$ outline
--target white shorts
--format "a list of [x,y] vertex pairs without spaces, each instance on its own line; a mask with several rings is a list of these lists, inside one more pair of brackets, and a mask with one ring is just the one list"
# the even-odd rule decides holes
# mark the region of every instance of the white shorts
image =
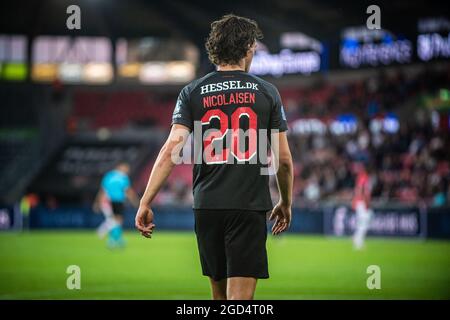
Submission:
[[364,201],[357,201],[355,206],[357,227],[366,228],[368,228],[372,215],[372,211],[369,209]]

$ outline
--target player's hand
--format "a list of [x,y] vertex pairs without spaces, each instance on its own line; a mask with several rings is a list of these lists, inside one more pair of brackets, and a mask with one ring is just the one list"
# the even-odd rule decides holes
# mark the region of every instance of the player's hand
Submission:
[[151,238],[152,233],[154,228],[155,228],[155,224],[153,222],[153,211],[148,207],[140,205],[135,218],[135,227],[140,231],[141,235],[142,235],[147,238]]
[[272,228],[272,235],[277,235],[283,232],[289,228],[291,221],[291,206],[279,202],[273,209],[269,217],[269,221],[275,220],[274,224]]

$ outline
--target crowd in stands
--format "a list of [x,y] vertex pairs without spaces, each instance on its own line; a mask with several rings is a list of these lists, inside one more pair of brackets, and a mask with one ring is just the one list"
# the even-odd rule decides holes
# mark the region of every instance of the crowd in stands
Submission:
[[364,163],[370,174],[373,187],[372,197],[380,202],[425,203],[439,206],[450,202],[450,163],[449,159],[450,141],[448,133],[436,133],[431,126],[411,126],[403,125],[397,134],[372,133],[369,129],[361,129],[356,133],[346,137],[337,138],[331,135],[302,137],[295,135],[290,136],[290,143],[295,161],[295,182],[294,193],[297,204],[316,204],[322,200],[347,201],[351,199],[356,174],[355,169],[357,163]]

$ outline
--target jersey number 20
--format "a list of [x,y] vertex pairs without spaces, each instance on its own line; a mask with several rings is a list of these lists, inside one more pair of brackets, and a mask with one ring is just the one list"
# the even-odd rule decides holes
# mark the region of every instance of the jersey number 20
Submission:
[[[232,132],[231,137],[231,155],[239,161],[247,161],[257,154],[257,114],[249,107],[239,107],[231,114],[231,128]],[[207,164],[220,164],[227,163],[230,152],[229,148],[222,148],[222,150],[216,150],[213,146],[213,142],[217,140],[223,141],[228,132],[230,119],[224,112],[218,109],[217,109],[207,111],[201,119],[202,125],[209,125],[211,120],[215,118],[219,120],[220,126],[220,130],[212,130],[208,131],[203,140],[204,159]],[[248,146],[247,150],[243,151],[240,150],[240,140],[244,135],[240,134],[239,125],[241,117],[248,117],[249,129],[247,132],[248,138]]]

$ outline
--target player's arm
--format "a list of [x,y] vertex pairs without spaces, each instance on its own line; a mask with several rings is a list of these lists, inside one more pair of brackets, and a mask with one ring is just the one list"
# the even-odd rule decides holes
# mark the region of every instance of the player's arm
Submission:
[[167,140],[160,151],[153,167],[144,193],[141,199],[138,211],[136,215],[135,224],[136,228],[140,231],[143,236],[150,238],[155,226],[153,223],[153,213],[151,209],[152,202],[160,189],[167,179],[176,163],[178,163],[180,159],[180,152],[185,144],[190,133],[189,127],[179,124],[174,124]]
[[133,189],[134,188],[129,187],[126,191],[126,194],[127,198],[134,207],[139,207],[140,203],[139,198],[136,193]]
[[272,146],[278,146],[273,149],[273,155],[278,166],[276,176],[280,199],[277,205],[273,209],[271,214],[268,220],[275,220],[272,230],[272,234],[276,235],[288,229],[290,225],[291,219],[292,192],[293,186],[293,163],[286,132],[279,133],[272,134]]
[[103,198],[104,194],[104,192],[103,187],[100,187],[98,192],[97,193],[95,198],[93,204],[92,208],[94,212],[98,212],[100,211],[100,207],[101,199]]

